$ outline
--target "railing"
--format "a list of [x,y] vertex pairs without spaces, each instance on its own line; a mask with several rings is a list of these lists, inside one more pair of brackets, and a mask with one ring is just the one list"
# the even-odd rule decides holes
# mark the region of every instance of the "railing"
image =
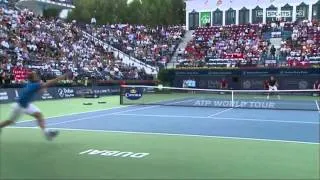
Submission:
[[139,60],[128,55],[118,49],[117,49],[105,42],[95,37],[84,31],[82,31],[82,32],[86,38],[92,39],[95,41],[99,42],[99,43],[107,46],[107,48],[116,53],[120,56],[118,57],[121,58],[125,64],[132,65],[136,66],[141,69],[144,68],[147,74],[152,74],[156,75],[158,72],[159,71],[157,67],[154,67],[140,61]]

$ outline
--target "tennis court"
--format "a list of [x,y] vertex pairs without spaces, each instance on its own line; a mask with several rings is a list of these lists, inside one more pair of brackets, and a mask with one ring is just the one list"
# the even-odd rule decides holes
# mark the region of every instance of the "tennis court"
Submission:
[[[315,110],[295,110],[234,108],[200,107],[182,106],[180,101],[170,101],[171,105],[165,106],[158,104],[119,106],[119,96],[103,97],[107,104],[97,104],[95,100],[90,100],[94,106],[82,106],[83,99],[36,102],[47,116],[57,116],[49,118],[47,122],[48,127],[62,130],[60,136],[53,142],[46,142],[39,132],[34,121],[25,120],[18,123],[12,128],[6,129],[1,136],[1,178],[26,178],[30,179],[41,178],[62,178],[111,179],[211,179],[215,178],[290,179],[296,178],[303,179],[319,179],[320,140],[319,135],[319,112]],[[3,114],[7,114],[8,105],[1,105]],[[312,98],[313,106],[316,106],[317,99]],[[183,99],[189,104],[191,99]],[[192,99],[193,105],[196,100]]]

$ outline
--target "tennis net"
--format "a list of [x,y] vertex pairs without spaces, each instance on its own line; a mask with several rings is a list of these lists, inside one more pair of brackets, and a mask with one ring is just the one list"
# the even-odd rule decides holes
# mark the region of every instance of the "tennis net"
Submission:
[[242,108],[265,109],[294,110],[300,110],[319,111],[320,99],[319,100],[320,90],[280,90],[276,91],[260,90],[226,90],[206,89],[184,88],[179,88],[156,86],[127,85],[125,86],[121,86],[120,100],[120,104],[125,105],[154,105],[177,106],[205,107],[222,108]]

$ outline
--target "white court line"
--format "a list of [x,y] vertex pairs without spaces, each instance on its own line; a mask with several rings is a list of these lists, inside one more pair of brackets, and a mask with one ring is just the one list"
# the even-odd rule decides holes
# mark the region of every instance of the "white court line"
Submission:
[[317,100],[315,100],[316,105],[319,112],[320,114],[320,108]]
[[[154,105],[150,106],[140,108],[132,109],[131,109],[123,111],[120,111],[115,113],[111,113],[110,115],[114,115],[121,114],[127,112],[139,111],[140,110],[149,109],[157,107],[161,107],[161,105]],[[163,104],[166,105],[172,105],[185,102],[192,101],[195,99],[189,99],[187,100],[180,101],[169,103]]]
[[223,113],[234,109],[235,108],[230,108],[223,110],[216,113],[208,116],[209,117],[213,117],[219,115]]
[[[150,106],[138,108],[132,109],[121,111],[116,112],[112,113],[108,113],[94,116],[87,117],[75,119],[73,120],[64,121],[55,123],[48,123],[47,126],[52,126],[57,125],[64,124],[68,123],[81,121],[89,119],[103,117],[113,115],[117,115],[128,112],[140,111],[141,110],[149,109],[157,107],[159,107],[162,105],[153,105],[155,106]],[[178,102],[168,103],[168,105],[173,104],[175,104],[183,102],[191,101],[194,99],[181,101]]]
[[119,113],[131,112],[136,111],[147,109],[152,109],[150,108],[159,107],[157,106],[150,106],[146,107],[138,108],[126,110],[112,113],[108,113],[99,115],[95,115],[87,117],[75,119],[73,120],[63,121],[55,123],[47,123],[47,126],[51,126],[63,124],[74,122],[82,121],[84,120],[97,118],[102,117],[113,115],[117,115]]
[[[223,139],[240,140],[258,141],[267,142],[274,142],[287,143],[304,144],[315,145],[319,145],[320,143],[312,142],[297,141],[283,140],[274,140],[270,139],[252,138],[237,137],[225,136],[218,136],[200,135],[184,134],[164,133],[141,132],[127,131],[119,131],[99,130],[81,129],[61,128],[53,128],[53,129],[65,131],[71,131],[90,132],[110,133],[130,134],[147,135],[172,136],[185,137],[190,137],[209,138]],[[38,127],[10,127],[8,128],[15,129],[38,129]]]
[[198,116],[194,116],[176,115],[159,115],[149,114],[151,115],[145,114],[117,114],[115,115],[122,116],[130,116],[147,117],[151,117],[170,118],[182,118],[201,119],[208,119],[225,120],[244,121],[263,122],[267,122],[282,123],[286,123],[305,124],[314,124],[318,125],[320,124],[319,122],[301,121],[293,121],[277,120],[259,119],[241,118],[231,118],[215,117],[211,117],[207,116],[207,117]]
[[[108,111],[116,109],[127,108],[127,107],[131,107],[134,105],[129,105],[125,106],[121,106],[109,108],[98,110],[88,111],[76,113],[72,113],[63,115],[53,116],[49,117],[45,117],[46,120],[55,118],[64,117],[75,115],[77,115],[89,113],[104,111]],[[24,120],[16,122],[16,124],[18,124],[28,122],[37,121],[35,120]]]

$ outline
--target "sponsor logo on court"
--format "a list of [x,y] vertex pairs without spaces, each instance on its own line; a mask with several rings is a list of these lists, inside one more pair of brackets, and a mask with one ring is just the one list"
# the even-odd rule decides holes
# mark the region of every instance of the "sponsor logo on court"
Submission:
[[62,98],[74,97],[75,95],[74,90],[69,88],[59,88],[58,91],[58,95]]
[[194,106],[213,107],[234,107],[251,108],[259,108],[270,109],[274,109],[276,105],[276,103],[275,102],[261,101],[234,101],[232,106],[232,101],[228,101],[210,100],[198,100],[194,102]]
[[7,100],[9,99],[7,92],[0,92],[0,101],[4,100],[2,101]]
[[138,153],[123,151],[125,152],[114,150],[102,150],[90,149],[79,153],[79,155],[91,155],[107,157],[113,157],[128,158],[139,159],[144,158],[149,155],[151,154],[149,153]]
[[141,98],[142,96],[142,91],[140,89],[132,88],[133,89],[128,89],[125,93],[125,97],[126,97],[131,100],[136,100]]

